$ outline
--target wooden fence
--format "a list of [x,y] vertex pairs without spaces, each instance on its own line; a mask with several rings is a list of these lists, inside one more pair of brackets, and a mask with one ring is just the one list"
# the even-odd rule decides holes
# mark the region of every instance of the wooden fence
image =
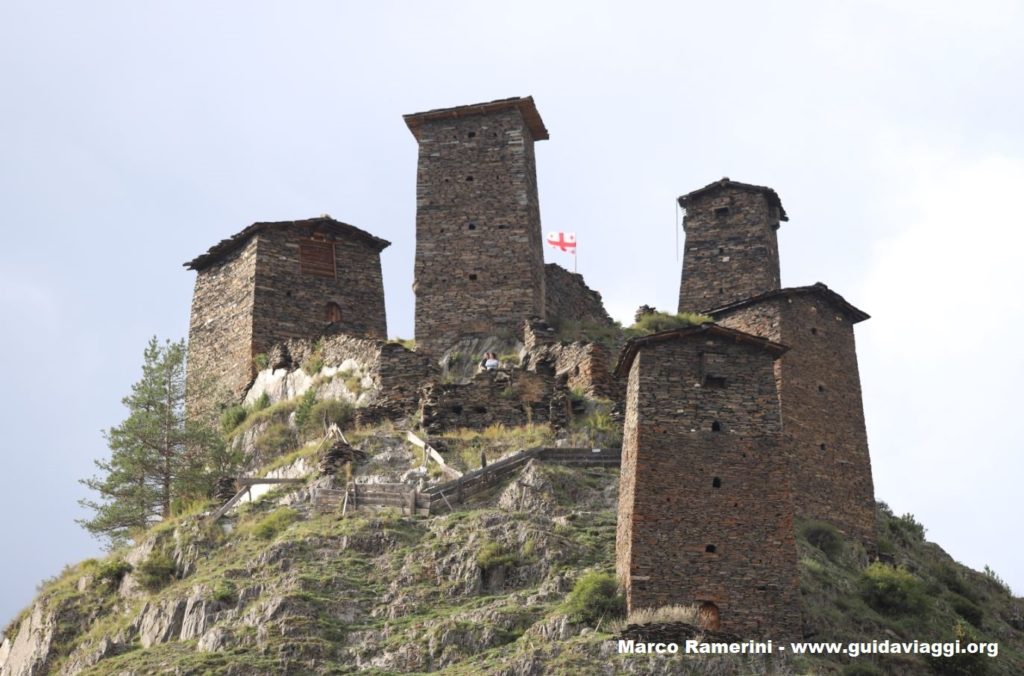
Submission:
[[323,510],[344,510],[367,506],[390,506],[398,508],[405,514],[427,515],[452,511],[453,507],[500,484],[532,460],[570,466],[619,467],[621,451],[617,449],[599,449],[539,447],[520,452],[459,476],[453,480],[418,491],[415,486],[407,484],[351,484],[345,489],[316,489],[312,496],[314,507]]

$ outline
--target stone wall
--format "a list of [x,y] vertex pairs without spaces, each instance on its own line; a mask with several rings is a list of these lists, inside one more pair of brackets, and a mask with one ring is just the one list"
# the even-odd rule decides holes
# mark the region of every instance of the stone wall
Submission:
[[554,263],[545,264],[546,288],[546,320],[554,326],[560,326],[565,320],[587,324],[610,325],[614,324],[604,307],[600,293],[588,287],[581,274],[571,272]]
[[799,580],[789,468],[780,439],[781,423],[773,374],[772,354],[760,348],[698,331],[674,339],[649,344],[638,350],[629,367],[616,547],[616,568],[631,610],[675,604],[713,604],[718,628],[747,637],[793,638],[800,635]]
[[215,415],[215,403],[240,398],[252,379],[252,313],[254,298],[253,280],[255,276],[257,242],[253,239],[223,260],[197,275],[191,309],[188,350],[187,407],[190,416],[210,417]]
[[534,150],[535,134],[520,108],[522,99],[504,105],[470,106],[405,117],[419,142],[417,195],[415,282],[415,335],[418,350],[438,356],[459,338],[517,334],[525,317],[544,314],[545,281]]
[[548,423],[557,428],[566,426],[571,413],[564,378],[556,378],[553,374],[537,373],[516,369],[505,370],[482,371],[467,384],[435,384],[424,389],[420,403],[421,425],[428,434],[437,434],[457,428],[482,429],[497,424],[514,427],[532,423],[537,424]]
[[308,362],[321,361],[324,368],[334,369],[347,367],[370,378],[372,382],[371,389],[377,393],[371,403],[373,410],[362,417],[367,421],[384,419],[390,415],[398,416],[407,415],[417,410],[421,389],[440,377],[440,369],[429,357],[407,349],[399,344],[339,334],[316,339],[292,340],[276,345],[270,350],[270,369],[299,370]]
[[684,220],[685,243],[679,303],[679,311],[702,312],[780,288],[780,275],[777,230],[785,214],[774,192],[767,188],[734,183],[725,179],[679,199],[686,212]]
[[274,344],[290,339],[313,338],[330,331],[382,338],[386,337],[384,298],[379,252],[389,243],[327,216],[303,221],[254,224],[211,248],[208,252],[185,265],[198,272],[191,312],[189,343],[189,409],[212,408],[209,404],[237,401],[255,376],[254,357],[269,351]]
[[[335,303],[340,311],[340,320],[333,323],[331,330],[361,336],[385,339],[387,334],[382,274],[378,249],[361,239],[339,237],[318,229],[315,221],[285,224],[263,231],[258,237],[254,310],[253,349],[255,354],[266,352],[274,344],[288,339],[315,337],[323,333],[331,322],[327,312],[327,303]],[[333,244],[336,272],[334,276],[308,274],[300,267],[300,243],[314,237]]]
[[555,337],[555,331],[544,321],[534,318],[524,323],[524,367],[531,371],[554,369],[554,373],[565,378],[570,389],[583,392],[591,397],[597,397],[620,401],[624,393],[624,383],[616,378],[612,372],[612,359],[610,351],[603,345],[596,343],[572,342],[559,342]]
[[774,297],[715,315],[719,323],[780,342],[792,348],[776,362],[776,376],[787,448],[792,455],[794,493],[798,516],[832,522],[846,534],[873,549],[875,541],[874,495],[853,326],[860,317],[852,316],[822,287],[805,287],[792,293],[787,290]]

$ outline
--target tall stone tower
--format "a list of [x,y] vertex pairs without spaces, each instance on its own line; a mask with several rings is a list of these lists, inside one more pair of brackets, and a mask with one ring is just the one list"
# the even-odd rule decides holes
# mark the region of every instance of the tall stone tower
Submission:
[[519,333],[524,318],[545,315],[545,274],[533,143],[549,136],[531,97],[507,99],[407,115],[403,118],[419,144],[417,195],[415,279],[415,335],[418,349],[432,355],[442,352],[460,338]]
[[199,411],[214,401],[220,403],[241,397],[254,376],[254,357],[269,350],[274,344],[292,338],[314,338],[328,331],[386,339],[386,323],[380,252],[391,244],[356,227],[325,217],[295,221],[254,223],[184,265],[197,273],[190,320],[188,373],[189,411]]
[[679,307],[679,311],[701,312],[780,288],[780,271],[777,234],[780,222],[788,220],[777,193],[770,188],[740,183],[725,178],[679,198],[679,203],[686,211],[684,220],[685,244]]
[[874,492],[853,326],[869,316],[820,283],[811,286],[782,289],[709,311],[719,324],[749,332],[786,345],[790,350],[776,362],[775,369],[786,449],[793,459],[794,499],[799,517],[832,522],[849,536],[873,548],[876,538]]
[[831,522],[870,548],[875,544],[873,487],[853,326],[869,316],[821,283],[805,287],[781,288],[776,231],[781,221],[788,220],[776,191],[723,179],[679,198],[679,204],[687,210],[684,225],[686,236],[679,309],[710,314],[720,324],[783,344],[791,349],[774,364],[786,453],[791,457],[795,504],[798,517]]
[[800,634],[799,582],[790,468],[781,443],[782,429],[772,363],[787,349],[779,344],[741,332],[710,324],[664,332],[629,341],[620,358],[616,375],[628,378],[616,541],[616,569],[630,609],[698,604],[704,625],[748,637],[793,638]]

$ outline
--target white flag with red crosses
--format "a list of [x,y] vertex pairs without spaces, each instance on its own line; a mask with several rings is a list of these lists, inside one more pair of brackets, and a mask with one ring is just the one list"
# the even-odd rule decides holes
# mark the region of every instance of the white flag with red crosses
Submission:
[[546,238],[547,244],[564,252],[576,254],[576,238],[575,233],[557,232],[549,232]]

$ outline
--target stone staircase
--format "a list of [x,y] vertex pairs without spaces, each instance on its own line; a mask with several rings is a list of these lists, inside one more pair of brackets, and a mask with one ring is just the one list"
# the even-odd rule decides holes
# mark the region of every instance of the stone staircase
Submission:
[[520,452],[466,473],[459,478],[418,491],[415,486],[403,483],[377,484],[351,484],[345,489],[314,489],[312,496],[314,508],[321,511],[347,511],[364,507],[397,507],[404,514],[428,515],[453,511],[455,506],[502,483],[532,460],[561,465],[581,467],[619,467],[621,456],[621,449],[606,449],[539,447]]

